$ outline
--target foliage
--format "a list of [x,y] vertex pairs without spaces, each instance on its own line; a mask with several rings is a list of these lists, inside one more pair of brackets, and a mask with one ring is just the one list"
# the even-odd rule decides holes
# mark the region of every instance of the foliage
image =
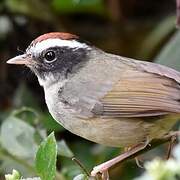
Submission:
[[[32,39],[40,34],[51,31],[65,31],[72,32],[79,35],[88,40],[97,46],[107,51],[135,58],[153,60],[157,62],[174,68],[180,71],[180,51],[179,49],[180,35],[179,31],[175,29],[175,9],[169,9],[173,4],[174,0],[155,1],[146,1],[146,4],[142,1],[109,0],[105,1],[101,0],[54,0],[50,1],[46,0],[1,0],[0,6],[0,86],[0,180],[6,174],[5,178],[8,180],[16,180],[34,176],[25,180],[51,179],[55,176],[55,180],[74,180],[87,179],[87,175],[94,166],[103,162],[119,154],[121,150],[117,148],[106,147],[89,142],[69,133],[50,116],[44,101],[44,95],[32,73],[23,69],[16,67],[10,67],[5,64],[6,59],[17,54],[17,48],[20,52],[24,50]],[[175,174],[175,170],[179,165],[178,146],[174,151],[175,159],[171,159],[167,161],[156,159],[151,162],[146,163],[146,172],[138,179],[160,177],[162,180],[165,176],[171,180]],[[121,179],[126,180],[133,179],[143,172],[134,162],[130,161],[118,167],[110,172],[113,180]],[[164,148],[158,148],[149,154],[152,160],[158,154],[162,155],[164,152]],[[174,172],[169,165],[175,165]],[[83,168],[78,165],[79,161]],[[141,158],[147,158],[146,155]],[[50,133],[54,131],[54,135]]]
[[55,177],[56,167],[57,149],[56,141],[54,135],[54,133],[51,133],[40,145],[38,150],[36,154],[36,158],[35,162],[37,174],[42,178],[40,179],[47,180],[53,180]]

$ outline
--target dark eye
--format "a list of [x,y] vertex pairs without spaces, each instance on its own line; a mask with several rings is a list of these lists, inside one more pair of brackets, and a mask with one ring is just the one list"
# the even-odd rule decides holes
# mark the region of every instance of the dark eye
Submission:
[[54,51],[49,51],[45,53],[44,57],[47,63],[48,62],[49,63],[55,61],[56,59],[56,55]]

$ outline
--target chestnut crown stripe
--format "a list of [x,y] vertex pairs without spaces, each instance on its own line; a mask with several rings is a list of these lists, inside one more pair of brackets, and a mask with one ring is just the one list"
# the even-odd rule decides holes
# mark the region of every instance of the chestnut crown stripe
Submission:
[[74,39],[78,40],[80,38],[77,36],[69,33],[57,32],[50,32],[52,33],[47,33],[40,36],[35,39],[34,42],[35,44],[42,41],[50,38],[55,39],[53,38],[58,38],[64,40],[70,40]]
[[54,32],[50,33],[44,34],[35,39],[30,45],[27,49],[26,52],[31,53],[39,53],[49,48],[56,47],[68,47],[74,49],[85,48],[90,50],[91,48],[86,43],[82,43],[78,41],[79,39],[79,37],[75,35],[69,33]]
[[33,46],[31,46],[28,50],[28,51],[36,53],[39,53],[43,51],[44,50],[55,47],[66,47],[74,49],[91,49],[87,44],[78,42],[79,41],[73,40],[63,40],[58,38],[50,39],[52,38],[48,39],[47,39],[37,43]]

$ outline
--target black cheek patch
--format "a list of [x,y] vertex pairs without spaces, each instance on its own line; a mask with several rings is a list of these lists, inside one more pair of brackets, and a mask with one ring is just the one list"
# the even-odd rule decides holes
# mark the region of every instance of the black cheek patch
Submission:
[[57,59],[55,61],[48,63],[44,61],[41,58],[41,66],[39,69],[40,71],[49,72],[55,72],[53,73],[60,72],[71,72],[73,68],[74,67],[79,64],[87,61],[87,49],[82,48],[76,49],[65,47],[57,47],[53,49],[52,50],[56,53],[56,57]]
[[[56,56],[57,59],[55,61],[51,62],[46,62],[44,59],[43,53],[38,59],[39,63],[39,67],[38,65],[37,70],[38,71],[40,76],[43,77],[44,75],[45,74],[49,72],[55,73],[60,72],[58,73],[64,72],[65,74],[67,73],[71,73],[74,67],[78,65],[82,65],[87,61],[87,54],[88,50],[83,48],[77,48],[75,49],[67,47],[56,47],[46,50],[46,52],[50,50],[52,50],[55,52]],[[78,69],[79,68],[75,69],[78,70]],[[78,66],[80,67],[82,66]]]
[[60,53],[58,57],[60,58],[55,62],[57,64],[54,67],[54,71],[59,71],[61,68],[62,72],[63,70],[71,72],[73,68],[74,67],[79,64],[87,61],[86,54],[87,56],[86,52],[88,52],[84,49],[82,48],[80,49],[67,49],[67,50],[63,52],[65,53]]

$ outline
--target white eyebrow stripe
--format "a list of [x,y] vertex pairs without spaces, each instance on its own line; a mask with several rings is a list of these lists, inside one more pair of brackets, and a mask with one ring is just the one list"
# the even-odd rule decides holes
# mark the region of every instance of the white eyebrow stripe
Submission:
[[84,43],[81,43],[75,40],[64,40],[56,38],[52,39],[47,39],[37,43],[35,46],[30,48],[30,50],[31,52],[35,50],[37,54],[38,53],[39,53],[46,49],[53,47],[63,47],[76,48],[74,49],[78,48],[82,48],[91,49],[89,46]]

